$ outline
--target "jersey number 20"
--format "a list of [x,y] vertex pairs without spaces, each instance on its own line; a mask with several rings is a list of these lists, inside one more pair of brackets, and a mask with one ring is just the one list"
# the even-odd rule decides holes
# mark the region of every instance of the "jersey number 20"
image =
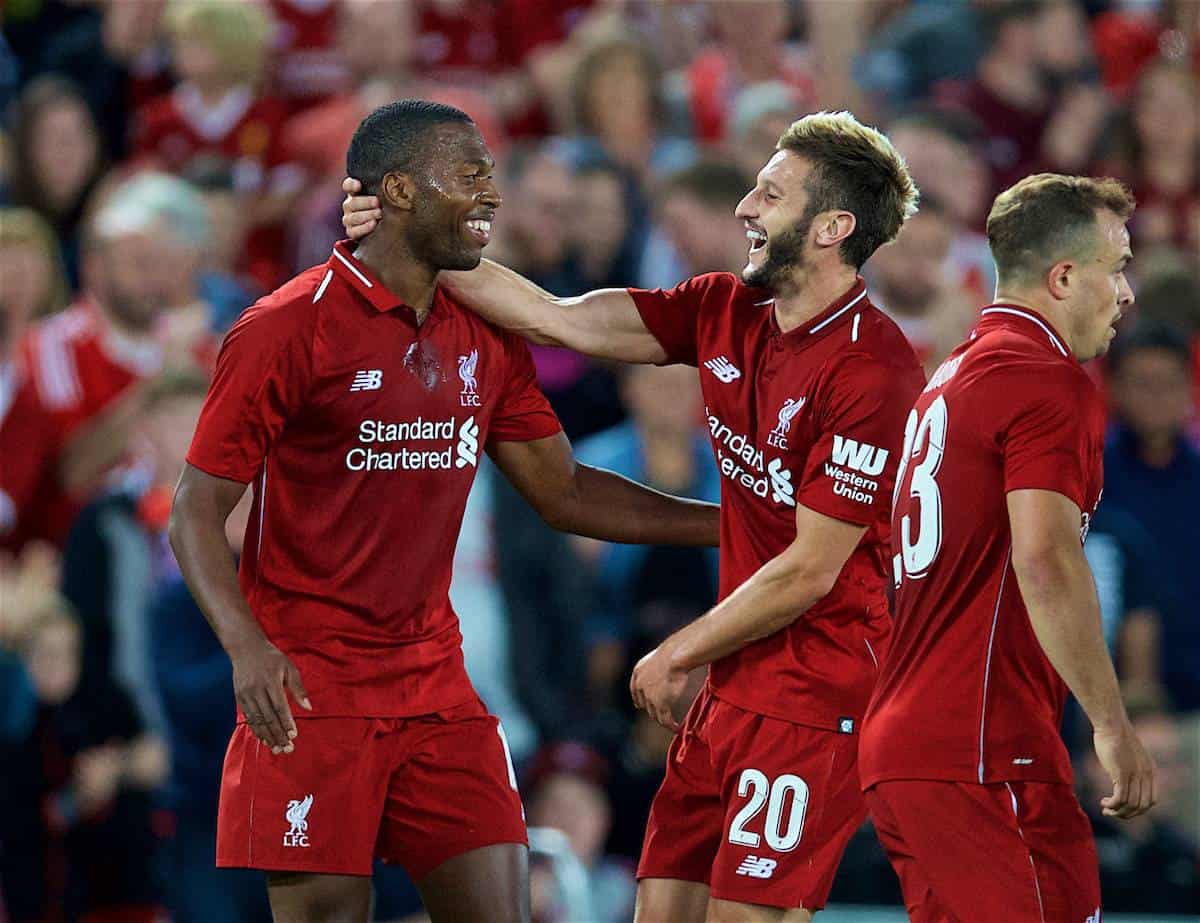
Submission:
[[912,516],[906,512],[900,522],[901,553],[894,560],[895,580],[898,585],[903,574],[916,579],[925,576],[940,550],[942,542],[942,502],[936,478],[944,452],[948,420],[944,396],[939,396],[919,419],[916,409],[911,411],[906,424],[905,441],[896,483],[896,495],[893,499],[893,506],[898,501],[910,460],[923,453],[923,457],[913,470],[908,489],[909,499],[916,501],[919,513],[914,542]]
[[[778,852],[788,852],[796,847],[801,838],[809,794],[808,784],[801,778],[792,774],[782,774],[772,782],[758,769],[748,768],[741,773],[738,784],[738,793],[740,797],[750,796],[747,803],[734,818],[730,827],[729,840],[732,844],[756,848],[761,842],[761,835],[746,830],[745,826],[767,805],[764,833],[768,847]],[[790,794],[791,802],[784,828],[784,804]]]

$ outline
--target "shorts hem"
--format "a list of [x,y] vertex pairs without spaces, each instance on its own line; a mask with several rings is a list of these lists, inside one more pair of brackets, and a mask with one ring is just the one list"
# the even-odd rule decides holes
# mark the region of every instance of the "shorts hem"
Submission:
[[406,861],[403,857],[376,854],[376,858],[388,864],[402,867],[414,881],[418,881],[434,871],[443,864],[474,850],[500,845],[520,845],[528,848],[528,837],[511,836],[490,837],[479,841],[463,842],[422,862]]
[[364,871],[361,865],[332,863],[308,862],[267,862],[244,860],[234,860],[218,858],[215,864],[217,868],[228,869],[246,869],[267,872],[280,872],[306,874],[342,875],[361,877],[369,877],[372,873],[370,862]]

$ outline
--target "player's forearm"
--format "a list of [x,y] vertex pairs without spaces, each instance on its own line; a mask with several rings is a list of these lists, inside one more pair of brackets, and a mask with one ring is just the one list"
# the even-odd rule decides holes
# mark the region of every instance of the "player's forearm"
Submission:
[[438,279],[483,317],[501,327],[517,333],[529,341],[545,345],[572,346],[564,340],[566,333],[562,308],[556,297],[514,271],[484,258],[476,269],[469,271],[446,271]]
[[552,525],[564,531],[602,540],[622,543],[714,547],[719,544],[719,505],[673,496],[638,483],[607,470],[576,463],[573,488],[553,516]]
[[267,640],[240,590],[235,562],[224,531],[225,516],[198,498],[190,496],[182,487],[177,493],[170,520],[169,539],[184,578],[194,599],[208,621],[221,644],[231,656],[241,648]]
[[1014,570],[1036,637],[1050,662],[1079,702],[1096,730],[1112,730],[1128,722],[1118,683],[1102,632],[1099,604],[1092,576],[1081,548],[1077,545],[1073,548],[1055,549],[1043,554],[1036,560],[1014,562]]
[[766,563],[747,581],[704,616],[679,631],[665,642],[671,654],[671,665],[689,671],[729,655],[751,643],[786,628],[832,589],[838,574],[809,570],[791,555],[786,553]]

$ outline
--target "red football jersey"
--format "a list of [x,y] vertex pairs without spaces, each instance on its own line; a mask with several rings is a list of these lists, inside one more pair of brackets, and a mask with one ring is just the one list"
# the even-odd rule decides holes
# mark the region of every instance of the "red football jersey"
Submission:
[[463,665],[458,621],[447,598],[454,548],[481,449],[490,442],[535,440],[559,432],[558,421],[536,385],[532,360],[524,343],[457,305],[441,288],[424,323],[342,245],[338,244],[328,262],[309,269],[244,312],[225,339],[187,461],[212,475],[254,485],[254,496],[240,569],[241,588],[267,637],[295,661],[317,715],[401,717],[448,709],[474,696]]
[[893,638],[867,717],[859,755],[862,785],[893,779],[1071,782],[1070,761],[1058,731],[1067,690],[1036,640],[1012,567],[1007,491],[1044,488],[1065,495],[1081,509],[1084,534],[1102,491],[1104,411],[1095,386],[1046,320],[1024,308],[996,304],[984,310],[971,336],[940,366],[909,416],[893,514],[894,572],[898,581]]
[[156,373],[162,365],[162,348],[154,341],[130,339],[106,323],[98,308],[86,297],[69,308],[38,323],[23,342],[24,379],[0,428],[0,487],[13,506],[14,522],[10,545],[35,536],[62,544],[79,509],[78,503],[67,495],[57,475],[58,456],[69,437],[82,425],[94,419],[133,384]]
[[720,571],[720,598],[727,596],[796,539],[795,504],[868,528],[830,593],[784,629],[712,664],[709,681],[715,695],[749,711],[823,728],[852,733],[863,714],[890,629],[887,601],[889,502],[907,412],[925,380],[914,353],[895,324],[869,303],[862,280],[815,318],[786,333],[780,332],[769,295],[724,272],[695,277],[670,290],[630,290],[645,323],[666,351],[669,362],[698,365],[712,443],[722,477]]

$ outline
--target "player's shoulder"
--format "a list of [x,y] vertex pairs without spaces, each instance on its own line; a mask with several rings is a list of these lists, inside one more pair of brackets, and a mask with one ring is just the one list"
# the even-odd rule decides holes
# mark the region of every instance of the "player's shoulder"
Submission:
[[314,325],[321,312],[330,308],[335,300],[327,297],[335,280],[333,271],[324,264],[319,264],[297,275],[272,292],[261,297],[243,311],[230,329],[230,336],[247,332],[282,334],[309,329]]
[[1093,410],[1101,405],[1102,399],[1096,384],[1076,360],[1047,350],[1031,349],[1029,338],[997,329],[980,335],[963,350],[960,369],[956,373],[959,391],[969,389],[985,397],[988,403],[998,409],[1008,408],[1014,410],[1031,405],[1046,407],[1060,406],[1074,413]]
[[925,383],[923,368],[909,340],[893,320],[873,305],[868,304],[827,335],[827,368],[843,376],[861,376],[865,378],[885,378],[898,384],[916,385],[918,391]]
[[749,304],[769,300],[771,296],[763,290],[746,285],[737,275],[729,272],[709,272],[689,277],[670,290],[674,294],[683,297],[691,297],[700,301],[706,305]]

